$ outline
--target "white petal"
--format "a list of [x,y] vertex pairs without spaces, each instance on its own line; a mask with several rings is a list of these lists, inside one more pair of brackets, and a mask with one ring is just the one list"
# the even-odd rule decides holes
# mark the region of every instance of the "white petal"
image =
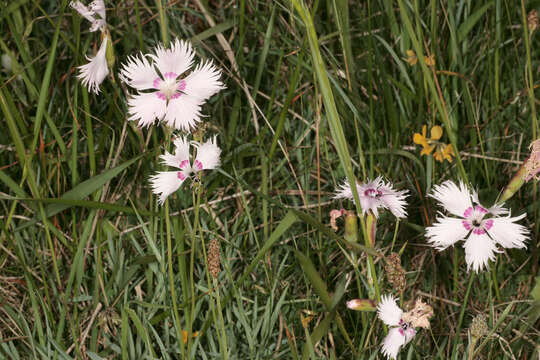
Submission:
[[134,121],[138,121],[138,125],[144,127],[153,124],[156,119],[162,119],[167,108],[165,101],[157,97],[156,93],[142,93],[130,97],[128,100],[128,108],[129,115],[128,119]]
[[106,9],[105,7],[104,0],[95,0],[90,3],[90,7],[92,11],[99,14],[100,16],[104,21],[105,23],[106,17]]
[[441,251],[452,245],[458,241],[464,239],[469,231],[462,224],[463,219],[446,217],[438,217],[436,222],[431,226],[426,228],[426,236],[429,243],[440,251]]
[[495,216],[505,215],[509,213],[508,209],[504,208],[503,205],[504,204],[494,204],[493,206],[487,209],[489,213]]
[[155,64],[162,75],[171,72],[180,75],[186,71],[192,66],[194,55],[194,53],[190,43],[186,41],[182,41],[178,39],[175,39],[170,48],[166,50],[162,45],[158,45],[155,50],[155,55],[151,54],[150,57],[154,60]]
[[163,120],[167,125],[175,129],[183,130],[189,132],[194,127],[196,123],[200,121],[201,114],[200,111],[200,102],[186,94],[183,94],[175,99],[170,100],[166,110],[165,116]]
[[174,144],[176,148],[174,155],[167,152],[159,157],[162,159],[164,164],[168,165],[173,167],[180,168],[180,163],[186,160],[189,162],[189,152],[190,144],[186,137],[179,137],[174,140]]
[[120,72],[120,79],[130,86],[139,90],[154,89],[154,81],[159,77],[157,73],[146,57],[140,53],[140,57],[136,56],[128,57],[127,62],[123,66]]
[[89,30],[90,32],[94,32],[104,27],[106,24],[105,20],[101,19],[95,19],[97,20],[93,21],[91,26]]
[[88,57],[89,63],[82,66],[78,67],[80,73],[76,76],[82,81],[83,85],[87,87],[90,92],[99,93],[99,86],[103,81],[109,73],[107,61],[106,56],[106,49],[107,45],[108,37],[105,37],[96,56],[92,58]]
[[221,71],[216,68],[209,60],[208,62],[199,64],[185,79],[186,84],[185,93],[203,101],[206,100],[225,87],[219,79],[221,75]]
[[345,179],[343,183],[336,189],[336,192],[333,198],[336,199],[344,198],[351,199],[352,201],[353,197],[351,187],[347,179]]
[[96,20],[94,16],[95,12],[93,11],[88,7],[83,4],[79,1],[71,1],[70,6],[75,10],[82,16],[92,23]]
[[383,193],[379,198],[385,208],[389,209],[393,215],[399,218],[403,218],[407,216],[407,214],[404,208],[407,204],[405,198],[409,195],[406,195],[408,191],[406,190],[398,191],[394,190],[391,183],[384,183],[377,188]]
[[398,326],[394,328],[390,329],[388,334],[385,338],[383,342],[382,349],[382,354],[386,356],[387,358],[391,359],[395,359],[401,347],[406,343],[406,339],[405,335],[402,335]]
[[194,143],[197,148],[197,154],[194,166],[195,169],[198,170],[196,167],[196,163],[198,160],[201,165],[202,163],[202,169],[200,170],[215,169],[220,163],[220,159],[221,149],[217,146],[216,141],[216,135],[215,137],[202,144],[194,142]]
[[452,181],[448,180],[440,185],[435,185],[432,194],[428,195],[435,199],[450,213],[457,216],[464,217],[464,213],[467,208],[472,207],[472,202],[471,200],[472,194],[464,183],[460,181],[459,187]]
[[377,219],[378,216],[378,207],[385,207],[385,206],[380,199],[378,199],[368,196],[363,196],[363,191],[359,191],[359,195],[360,203],[362,210],[362,214],[364,215],[370,210]]
[[152,188],[152,192],[159,195],[158,202],[159,204],[163,204],[165,200],[168,196],[176,191],[182,184],[185,179],[183,180],[178,177],[178,171],[174,171],[172,172],[158,172],[157,174],[150,177],[150,183]]
[[463,246],[465,250],[465,258],[468,270],[472,267],[473,271],[477,272],[484,269],[489,261],[495,259],[495,253],[498,252],[496,246],[495,242],[491,240],[487,234],[476,234],[473,231],[465,242]]
[[526,242],[529,238],[529,231],[525,226],[514,223],[524,218],[526,215],[525,213],[517,217],[507,217],[493,218],[493,226],[487,231],[493,240],[505,248],[526,248],[525,240]]
[[381,295],[381,300],[377,306],[377,312],[378,316],[386,325],[391,326],[397,326],[401,319],[403,313],[397,304],[393,296],[389,295]]

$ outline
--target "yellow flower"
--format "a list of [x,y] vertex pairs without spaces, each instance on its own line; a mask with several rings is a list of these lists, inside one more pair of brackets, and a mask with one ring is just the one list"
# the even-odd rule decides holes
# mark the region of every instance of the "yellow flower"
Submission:
[[436,55],[432,54],[428,57],[429,56],[424,56],[424,60],[427,66],[434,66],[435,64],[435,56]]
[[410,50],[406,50],[407,56],[407,57],[406,61],[412,66],[416,65],[418,59],[414,51],[409,49]]
[[[408,63],[412,66],[416,65],[418,61],[418,59],[414,51],[409,49],[410,50],[406,50],[407,57],[406,62]],[[429,56],[424,56],[424,60],[427,66],[434,66],[435,64],[435,55],[433,54],[428,57]]]
[[[456,157],[455,156],[455,155],[452,144],[447,144],[442,151],[443,158],[447,160],[451,163],[453,161],[452,156]],[[442,160],[441,161],[442,163]]]
[[[181,330],[184,344],[186,344],[188,341],[188,332],[184,330]],[[200,332],[196,331],[192,333],[192,338],[198,337]]]
[[443,143],[439,141],[442,136],[444,130],[439,126],[433,126],[431,129],[429,138],[427,138],[427,127],[425,124],[422,129],[422,134],[418,133],[414,133],[413,139],[414,143],[421,145],[422,149],[420,155],[431,155],[433,152],[433,157],[438,161],[442,163],[445,159],[452,163],[452,156],[455,156],[452,145]]

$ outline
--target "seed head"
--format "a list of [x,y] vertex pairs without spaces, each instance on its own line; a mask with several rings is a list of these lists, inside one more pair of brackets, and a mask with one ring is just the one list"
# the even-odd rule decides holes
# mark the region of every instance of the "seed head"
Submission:
[[486,322],[486,316],[482,314],[480,314],[473,318],[470,328],[471,334],[473,338],[480,339],[485,336],[488,332],[489,331],[488,326]]
[[405,270],[403,269],[399,255],[396,253],[392,253],[385,258],[386,262],[385,266],[385,270],[388,282],[393,285],[397,292],[401,292],[406,288]]
[[208,259],[208,269],[211,275],[216,280],[220,271],[220,253],[219,244],[218,240],[214,238],[210,242],[208,246],[208,253],[207,251]]

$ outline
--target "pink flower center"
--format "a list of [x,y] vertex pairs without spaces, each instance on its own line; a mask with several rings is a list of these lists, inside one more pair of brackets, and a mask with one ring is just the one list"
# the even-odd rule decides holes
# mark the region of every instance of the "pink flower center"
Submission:
[[468,207],[464,212],[464,217],[465,219],[461,221],[463,226],[467,231],[472,230],[473,233],[477,235],[482,235],[493,226],[493,219],[484,219],[484,217],[489,211],[480,205],[477,205],[473,207]]
[[181,169],[185,169],[190,165],[189,160],[184,160],[180,162],[179,168]]
[[163,79],[158,77],[154,80],[153,85],[156,90],[158,90],[155,95],[160,99],[168,101],[172,99],[175,99],[181,96],[186,87],[186,83],[185,80],[177,80],[178,74],[172,72],[168,72],[163,75]]
[[375,198],[381,197],[382,193],[380,190],[373,188],[369,188],[364,191],[364,196]]

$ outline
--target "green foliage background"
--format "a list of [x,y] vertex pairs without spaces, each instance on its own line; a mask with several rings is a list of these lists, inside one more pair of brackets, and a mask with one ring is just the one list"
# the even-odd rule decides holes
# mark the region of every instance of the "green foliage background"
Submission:
[[[0,49],[11,58],[11,69],[0,69],[0,209],[0,357],[8,359],[175,359],[179,358],[282,359],[382,359],[379,349],[386,330],[373,312],[352,312],[344,306],[349,298],[377,298],[373,280],[382,294],[394,293],[385,276],[383,256],[399,250],[408,285],[400,298],[404,306],[419,295],[433,306],[432,330],[422,330],[401,353],[400,359],[532,359],[540,357],[538,271],[539,259],[537,185],[529,182],[506,203],[514,214],[528,213],[523,223],[532,230],[527,250],[506,250],[470,283],[461,246],[439,253],[427,245],[423,232],[440,211],[427,196],[434,183],[466,178],[478,190],[482,203],[492,204],[527,157],[529,143],[538,137],[539,33],[526,27],[528,12],[540,9],[540,1],[510,0],[477,1],[441,0],[198,1],[134,0],[106,1],[108,22],[116,56],[114,69],[97,96],[88,93],[76,77],[78,67],[99,48],[99,34],[88,32],[89,23],[69,8],[68,1],[0,0]],[[149,189],[148,177],[161,168],[157,157],[167,149],[172,131],[157,125],[143,130],[127,120],[126,90],[116,72],[129,55],[148,52],[161,41],[177,37],[191,40],[200,58],[211,59],[222,69],[227,87],[204,106],[206,135],[217,134],[222,151],[222,168],[204,175],[199,207],[195,190],[186,185],[161,208]],[[335,208],[355,209],[353,203],[332,200],[333,189],[346,177],[365,179],[381,175],[410,192],[407,219],[399,223],[388,213],[378,219],[375,244],[366,251],[362,230],[354,247],[343,240],[343,222],[335,234],[329,227],[329,211]],[[443,141],[453,144],[459,156],[452,164],[421,155],[411,138],[426,125],[443,125]],[[490,333],[471,353],[467,327],[476,314],[487,314]],[[221,272],[216,282],[208,276],[205,247],[212,238],[220,240]],[[421,56],[414,67],[405,62],[407,50],[435,56],[436,66],[428,67]],[[199,336],[182,338],[182,330]]]

